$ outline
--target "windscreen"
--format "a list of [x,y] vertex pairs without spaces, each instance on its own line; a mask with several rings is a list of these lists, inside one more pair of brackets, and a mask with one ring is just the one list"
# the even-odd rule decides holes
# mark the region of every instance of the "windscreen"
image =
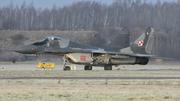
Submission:
[[46,38],[42,40],[42,41],[34,43],[31,45],[40,46],[46,44],[48,41],[48,39]]

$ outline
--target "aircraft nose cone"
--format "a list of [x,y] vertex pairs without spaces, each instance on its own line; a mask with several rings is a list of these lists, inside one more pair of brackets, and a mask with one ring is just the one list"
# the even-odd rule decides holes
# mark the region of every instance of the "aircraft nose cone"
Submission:
[[25,51],[26,50],[22,47],[19,47],[13,50],[14,51],[20,53],[24,53]]
[[26,45],[19,47],[13,50],[16,52],[26,54],[35,54],[36,52],[36,47],[35,47],[32,45]]

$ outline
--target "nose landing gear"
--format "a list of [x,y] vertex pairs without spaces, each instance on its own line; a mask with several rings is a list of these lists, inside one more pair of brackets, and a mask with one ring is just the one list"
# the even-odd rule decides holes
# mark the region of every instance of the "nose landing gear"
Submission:
[[68,66],[66,66],[62,69],[65,70],[70,70],[72,69]]
[[63,63],[63,70],[71,70],[70,66],[66,66],[66,61],[67,63],[66,56],[65,54],[63,57],[64,62]]

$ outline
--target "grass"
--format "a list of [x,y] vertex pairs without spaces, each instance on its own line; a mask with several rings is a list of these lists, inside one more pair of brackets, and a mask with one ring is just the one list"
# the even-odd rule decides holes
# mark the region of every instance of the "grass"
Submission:
[[171,97],[168,96],[164,96],[164,99],[169,99]]
[[[24,101],[24,100],[29,101],[35,100],[36,101],[46,101],[50,100],[55,101],[82,101],[80,100],[89,101],[130,101],[180,101],[180,80],[108,80],[105,79],[101,80],[70,80],[56,79],[52,80],[32,79],[25,79],[13,80],[10,79],[6,80],[0,80],[0,101],[9,101],[13,100]],[[30,77],[28,76],[37,77],[65,77],[70,76],[75,77],[73,76],[86,77],[180,77],[180,70],[158,70],[164,68],[159,66],[155,67],[153,66],[141,67],[137,67],[136,71],[133,66],[125,69],[125,71],[121,70],[116,70],[108,71],[100,70],[101,68],[96,69],[91,71],[84,71],[82,67],[78,67],[76,71],[63,71],[59,69],[59,68],[51,71],[49,70],[42,71],[41,69],[37,69],[37,65],[21,65],[0,65],[0,67],[5,67],[4,71],[0,71],[0,77]],[[143,71],[139,70],[146,68],[156,68],[157,70]],[[173,68],[177,69],[180,68],[176,66]],[[169,67],[165,67],[167,69]]]
[[[1,101],[14,100],[24,100],[24,99],[28,101],[35,100],[51,100],[56,101],[60,100],[65,101],[73,101],[82,100],[82,99],[87,101],[102,100],[109,101],[113,100],[132,101],[144,101],[149,100],[147,101],[168,100],[176,101],[180,100],[180,90],[179,86],[180,84],[180,80],[126,80],[109,80],[108,79],[107,84],[105,84],[106,80],[61,80],[61,83],[58,83],[58,80],[1,80],[0,85],[0,99]],[[148,82],[152,82],[149,85]]]
[[180,71],[165,71],[167,70],[161,71],[114,71],[98,71],[100,70],[87,71],[81,70],[83,71],[68,71],[52,70],[54,71],[47,70],[43,71],[41,70],[35,71],[37,70],[24,70],[20,71],[16,70],[10,70],[6,71],[6,70],[4,71],[0,71],[0,77],[30,77],[28,76],[33,77],[75,77],[73,76],[78,77],[180,77]]

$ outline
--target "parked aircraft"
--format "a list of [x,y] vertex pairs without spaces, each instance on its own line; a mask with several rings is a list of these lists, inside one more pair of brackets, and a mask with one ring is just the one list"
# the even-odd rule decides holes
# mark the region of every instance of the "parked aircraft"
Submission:
[[63,67],[64,65],[64,70],[70,69],[70,67],[66,66],[66,62],[69,62],[73,64],[78,64],[85,65],[84,70],[92,70],[92,66],[100,66],[104,67],[104,70],[112,70],[112,66],[115,65],[136,65],[134,64],[146,65],[149,61],[149,57],[153,57],[153,55],[149,55],[151,52],[153,45],[153,39],[154,29],[150,27],[132,44],[130,46],[129,37],[129,30],[126,28],[123,29],[121,33],[104,49],[87,45],[75,42],[57,37],[48,37],[42,40],[43,41],[36,42],[32,44],[22,46],[15,49],[14,51],[24,54],[53,54],[63,59],[64,60]]

